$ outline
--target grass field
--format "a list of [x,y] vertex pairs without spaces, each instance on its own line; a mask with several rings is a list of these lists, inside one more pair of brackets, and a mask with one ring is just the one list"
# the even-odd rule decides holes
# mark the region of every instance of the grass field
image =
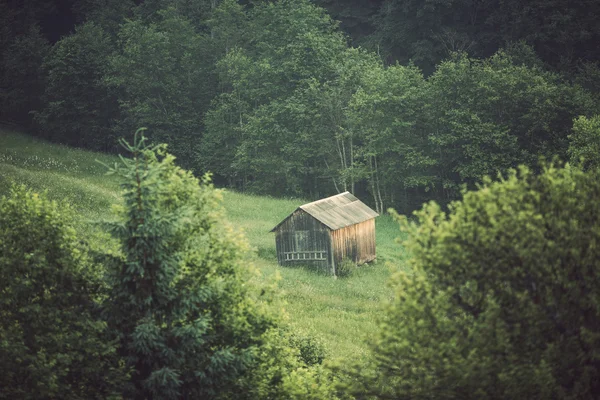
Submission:
[[[377,262],[360,268],[350,277],[337,279],[319,274],[307,268],[281,268],[276,263],[274,236],[268,231],[297,207],[307,201],[302,199],[278,199],[225,191],[224,202],[228,218],[234,225],[244,231],[253,249],[252,260],[262,273],[261,279],[268,282],[278,270],[282,278],[280,282],[284,304],[289,316],[289,323],[300,332],[311,334],[321,340],[331,359],[362,358],[368,355],[365,339],[372,333],[383,303],[392,294],[386,283],[392,271],[402,267],[404,254],[400,245],[394,241],[400,233],[395,222],[389,216],[382,216],[376,219],[377,239]],[[109,216],[111,204],[119,201],[119,185],[115,178],[104,175],[106,168],[94,160],[109,164],[119,161],[116,157],[44,143],[5,127],[0,127],[0,194],[5,193],[12,182],[22,183],[37,191],[47,190],[50,198],[67,199],[81,216],[79,229],[85,234],[89,221],[98,220]]]

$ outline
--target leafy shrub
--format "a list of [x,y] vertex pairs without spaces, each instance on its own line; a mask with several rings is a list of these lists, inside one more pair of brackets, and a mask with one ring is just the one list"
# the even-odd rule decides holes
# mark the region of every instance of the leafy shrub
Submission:
[[99,273],[102,269],[90,260],[87,249],[80,242],[73,228],[68,207],[48,200],[45,196],[26,191],[23,187],[13,187],[8,197],[0,198],[0,371],[0,399],[101,399],[110,398],[119,392],[125,373],[118,363],[115,344],[108,335],[106,323],[99,317],[99,302],[104,294]]
[[299,334],[290,334],[290,341],[291,345],[299,350],[301,359],[306,365],[310,366],[318,364],[321,364],[326,357],[326,350],[322,343],[313,337]]
[[597,168],[600,164],[600,116],[595,116],[589,119],[584,116],[581,116],[574,120],[573,128],[573,132],[569,137],[570,143],[568,151],[572,161],[577,163],[583,158],[583,163],[586,168]]
[[354,386],[355,393],[383,398],[443,398],[512,399],[518,398],[593,399],[600,390],[600,366],[597,350],[600,346],[600,212],[600,180],[597,173],[586,173],[571,167],[546,166],[542,174],[536,177],[524,167],[498,182],[487,180],[477,191],[465,193],[462,201],[452,203],[447,214],[435,203],[428,204],[417,214],[418,224],[401,223],[411,238],[405,243],[412,255],[410,273],[400,273],[395,278],[395,298],[388,307],[377,336],[373,341],[374,359],[372,372],[353,371],[363,387]]
[[337,380],[333,374],[327,369],[318,364],[315,368],[302,368],[292,371],[284,380],[283,385],[286,390],[287,400],[324,400],[351,399],[342,394],[336,393],[335,389]]

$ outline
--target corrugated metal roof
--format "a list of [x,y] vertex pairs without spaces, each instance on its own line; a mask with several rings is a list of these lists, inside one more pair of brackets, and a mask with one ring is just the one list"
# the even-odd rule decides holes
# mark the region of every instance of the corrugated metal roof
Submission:
[[[349,192],[345,192],[340,194],[302,205],[298,208],[303,210],[325,225],[330,229],[335,230],[371,219],[380,215],[370,208]],[[284,219],[284,220],[274,227],[272,231],[276,230],[289,216]]]

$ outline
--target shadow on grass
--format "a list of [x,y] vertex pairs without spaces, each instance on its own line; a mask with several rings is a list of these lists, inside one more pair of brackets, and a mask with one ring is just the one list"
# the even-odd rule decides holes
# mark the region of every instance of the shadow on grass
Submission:
[[277,262],[277,258],[276,249],[272,247],[258,247],[257,251],[257,255],[259,258],[272,261]]
[[311,275],[331,277],[332,276],[327,268],[311,266],[311,265],[304,264],[300,262],[296,262],[280,267],[283,268],[293,270],[305,271]]

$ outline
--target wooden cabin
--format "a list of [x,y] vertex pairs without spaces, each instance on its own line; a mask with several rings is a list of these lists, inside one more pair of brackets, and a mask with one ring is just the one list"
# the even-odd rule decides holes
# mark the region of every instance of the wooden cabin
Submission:
[[335,275],[336,265],[346,258],[360,264],[374,260],[376,256],[375,218],[379,215],[349,192],[345,192],[340,194],[302,205],[272,229],[276,236],[276,247],[278,262],[282,266],[299,264],[314,266]]

